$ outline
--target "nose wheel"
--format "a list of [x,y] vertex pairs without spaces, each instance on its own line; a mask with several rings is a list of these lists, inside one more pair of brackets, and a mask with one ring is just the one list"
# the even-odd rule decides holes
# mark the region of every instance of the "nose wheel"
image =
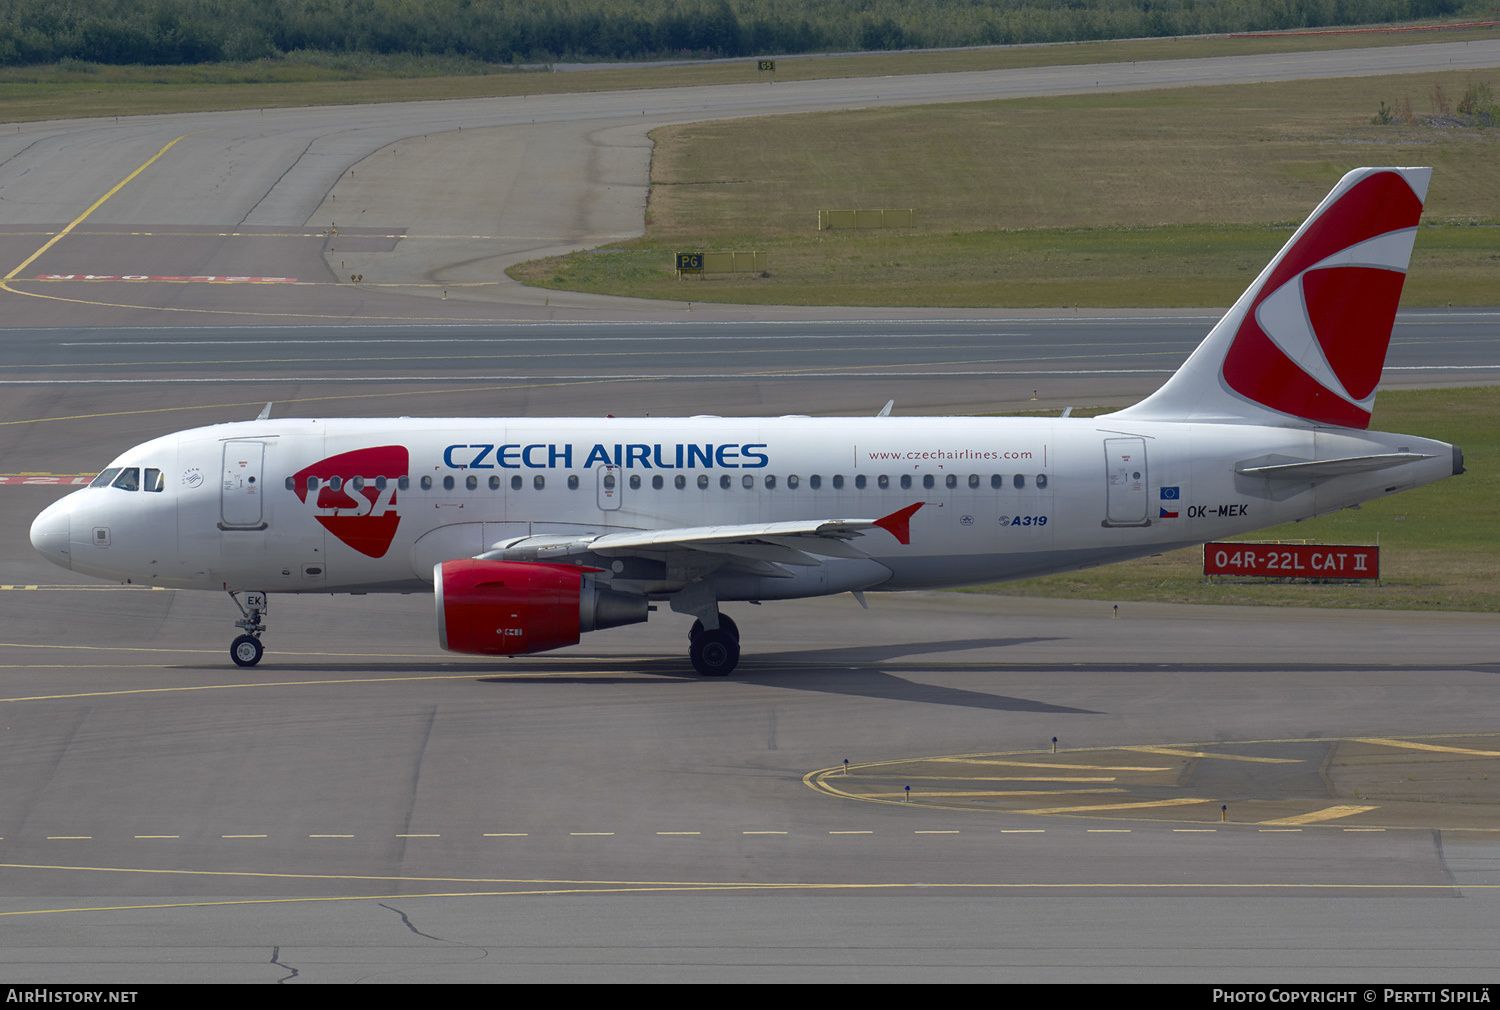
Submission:
[[244,593],[245,600],[241,602],[239,593],[231,590],[229,594],[243,615],[242,619],[234,623],[236,627],[246,632],[233,640],[230,647],[230,657],[236,665],[242,667],[256,666],[264,654],[264,647],[259,638],[266,629],[263,619],[267,608],[266,593],[254,591]]
[[259,639],[247,634],[237,637],[230,646],[230,654],[235,664],[242,667],[254,666],[259,662],[264,653],[264,647]]

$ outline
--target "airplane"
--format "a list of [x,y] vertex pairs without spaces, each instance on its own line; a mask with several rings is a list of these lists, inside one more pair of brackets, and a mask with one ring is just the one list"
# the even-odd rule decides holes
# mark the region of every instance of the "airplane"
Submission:
[[1345,175],[1173,376],[1158,391],[1124,410],[1093,418],[896,417],[830,418],[523,418],[271,419],[219,424],[158,437],[118,455],[89,485],[52,504],[32,523],[30,541],[46,559],[78,573],[132,584],[227,591],[242,613],[230,655],[240,667],[260,662],[268,593],[432,592],[440,646],[459,653],[512,657],[574,645],[583,633],[646,621],[657,602],[693,619],[688,658],[702,676],[728,675],[740,661],[740,633],[720,604],[854,593],[961,587],[1074,570],[1181,548],[1335,511],[1464,472],[1460,448],[1429,439],[1367,430],[1431,169],[1362,167]]

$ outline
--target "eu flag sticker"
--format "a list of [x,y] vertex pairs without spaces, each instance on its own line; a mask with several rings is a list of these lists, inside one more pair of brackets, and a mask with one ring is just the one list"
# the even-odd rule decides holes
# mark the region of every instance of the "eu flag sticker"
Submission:
[[1160,488],[1160,498],[1163,500],[1177,500],[1180,496],[1180,488],[1177,486],[1168,487],[1164,486]]

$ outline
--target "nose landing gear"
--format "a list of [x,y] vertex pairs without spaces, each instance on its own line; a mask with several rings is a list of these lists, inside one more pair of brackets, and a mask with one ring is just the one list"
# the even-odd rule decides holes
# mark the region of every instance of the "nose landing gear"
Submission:
[[254,666],[260,661],[264,653],[264,647],[259,638],[266,629],[263,618],[267,608],[266,593],[254,591],[245,592],[245,601],[241,603],[238,592],[230,590],[229,594],[244,616],[241,620],[235,622],[235,626],[245,631],[230,644],[230,656],[235,664],[242,667]]

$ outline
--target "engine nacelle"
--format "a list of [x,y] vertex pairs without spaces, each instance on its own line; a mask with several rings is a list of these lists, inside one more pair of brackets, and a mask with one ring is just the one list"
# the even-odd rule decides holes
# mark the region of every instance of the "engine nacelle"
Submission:
[[582,632],[646,621],[648,612],[647,597],[604,589],[583,575],[595,570],[574,565],[466,559],[442,562],[434,567],[434,590],[440,646],[449,651],[485,655],[517,655],[539,652],[576,644]]

